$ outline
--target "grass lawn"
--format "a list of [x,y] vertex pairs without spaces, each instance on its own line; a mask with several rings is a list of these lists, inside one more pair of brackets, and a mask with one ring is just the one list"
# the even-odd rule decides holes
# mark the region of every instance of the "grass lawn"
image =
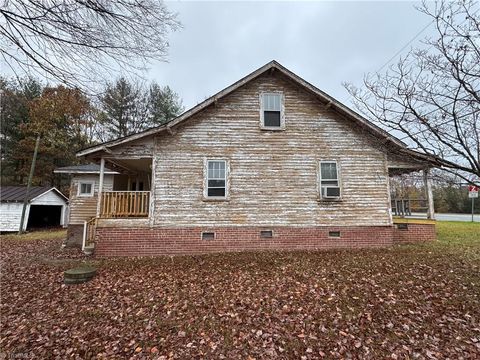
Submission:
[[277,359],[358,358],[480,359],[480,224],[438,222],[438,242],[373,250],[225,254],[168,258],[88,260],[99,267],[98,275],[89,283],[71,286],[62,285],[63,271],[86,260],[79,251],[58,249],[64,234],[55,232],[23,236],[3,236],[1,243],[1,322],[0,352],[16,358],[153,358]]

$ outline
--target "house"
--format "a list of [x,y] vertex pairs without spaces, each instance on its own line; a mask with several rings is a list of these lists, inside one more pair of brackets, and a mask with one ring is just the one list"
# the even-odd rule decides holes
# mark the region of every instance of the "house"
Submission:
[[[94,244],[96,256],[110,256],[184,254],[265,249],[313,249],[387,246],[400,241],[433,240],[435,235],[434,209],[428,173],[430,168],[439,165],[436,158],[410,150],[405,144],[273,60],[164,125],[82,150],[77,156],[99,165],[87,182],[83,181],[87,175],[78,173],[72,180],[70,226],[80,226],[71,233],[84,234],[84,247]],[[389,176],[421,170],[425,176],[428,201],[428,220],[397,219],[392,216],[389,183]]]
[[[88,164],[84,165],[79,165],[56,168],[53,173],[60,174],[66,174],[71,176],[69,196],[69,200],[71,205],[68,217],[68,226],[67,237],[65,243],[66,246],[81,246],[83,238],[84,228],[86,222],[96,217],[98,188],[99,182],[100,166],[96,164]],[[116,185],[118,187],[121,182],[121,173],[105,168],[103,174],[103,187],[104,191],[113,191],[113,177],[117,174]],[[136,190],[135,188],[131,189],[128,187],[129,190]]]
[[[24,217],[23,230],[46,227],[57,226],[66,226],[66,215],[68,208],[68,199],[58,190],[54,187],[32,186],[28,192],[27,205]],[[26,186],[0,186],[0,231],[5,232],[19,231],[22,214],[23,206],[27,188]]]

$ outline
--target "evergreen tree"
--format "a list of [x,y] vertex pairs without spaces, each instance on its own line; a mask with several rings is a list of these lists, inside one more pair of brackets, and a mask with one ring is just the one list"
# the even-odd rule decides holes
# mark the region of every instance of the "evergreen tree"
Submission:
[[169,86],[162,87],[156,83],[151,83],[149,90],[148,104],[149,108],[149,118],[151,126],[156,126],[161,125],[171,120],[180,114],[184,110],[181,99],[179,97]]
[[126,78],[121,77],[113,84],[108,84],[105,93],[101,98],[101,108],[100,121],[103,131],[99,134],[102,141],[104,141],[126,136],[144,129],[148,125],[147,114],[144,95],[140,86],[130,83]]
[[101,132],[98,137],[103,141],[106,141],[136,133],[152,127],[160,125],[176,117],[183,109],[182,103],[178,95],[171,89],[167,86],[163,87],[153,82],[147,90],[141,84],[129,82],[126,78],[121,77],[113,84],[108,84],[104,94],[100,100],[101,111],[99,120],[101,125]]

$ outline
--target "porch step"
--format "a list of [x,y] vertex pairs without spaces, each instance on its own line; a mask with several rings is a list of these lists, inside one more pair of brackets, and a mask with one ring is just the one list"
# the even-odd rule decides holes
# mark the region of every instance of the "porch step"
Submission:
[[94,251],[95,246],[93,245],[95,244],[90,244],[92,245],[85,246],[85,248],[83,250],[84,254],[88,255],[92,255]]

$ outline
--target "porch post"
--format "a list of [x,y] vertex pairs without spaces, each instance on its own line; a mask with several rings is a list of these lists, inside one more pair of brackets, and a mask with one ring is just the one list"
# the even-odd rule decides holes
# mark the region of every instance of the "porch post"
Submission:
[[102,156],[100,164],[99,184],[98,190],[97,209],[96,213],[97,219],[100,215],[101,205],[104,177],[105,159]]
[[429,176],[429,169],[427,168],[423,170],[424,183],[426,196],[427,204],[427,219],[435,219],[434,206],[433,196],[432,189],[431,180]]

